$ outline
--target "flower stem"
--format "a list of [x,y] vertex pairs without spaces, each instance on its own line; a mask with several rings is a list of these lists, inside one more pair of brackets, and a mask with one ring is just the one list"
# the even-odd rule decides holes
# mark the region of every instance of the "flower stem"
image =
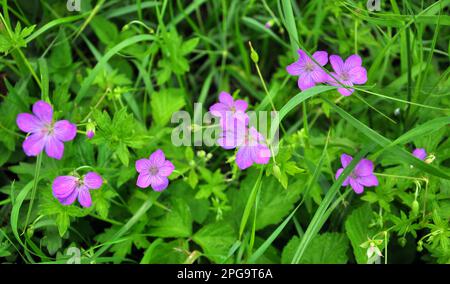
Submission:
[[42,153],[38,155],[35,169],[34,180],[33,185],[30,202],[24,227],[24,233],[29,223],[29,220],[33,206],[35,197],[36,195],[37,186],[39,181],[39,177],[42,161],[43,154]]

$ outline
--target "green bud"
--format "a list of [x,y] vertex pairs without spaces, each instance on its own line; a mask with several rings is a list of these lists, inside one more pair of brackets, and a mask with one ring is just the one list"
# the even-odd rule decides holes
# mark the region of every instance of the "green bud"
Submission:
[[415,199],[412,203],[411,210],[411,212],[413,216],[417,216],[417,215],[419,212],[419,202],[416,200]]
[[420,239],[419,242],[417,244],[417,251],[420,252],[423,250],[423,243]]
[[273,172],[273,175],[278,179],[282,178],[281,177],[281,172],[280,167],[276,164],[274,164],[272,168]]
[[253,48],[251,42],[249,42],[250,49],[251,53],[250,56],[251,58],[254,63],[258,63],[259,59],[259,55],[258,54]]
[[204,158],[206,156],[206,152],[203,150],[201,150],[197,152],[197,156],[200,158]]
[[401,247],[405,247],[405,246],[407,242],[406,238],[402,237],[398,239],[398,243],[399,243]]
[[26,232],[28,237],[31,238],[34,234],[34,229],[33,227],[29,227]]

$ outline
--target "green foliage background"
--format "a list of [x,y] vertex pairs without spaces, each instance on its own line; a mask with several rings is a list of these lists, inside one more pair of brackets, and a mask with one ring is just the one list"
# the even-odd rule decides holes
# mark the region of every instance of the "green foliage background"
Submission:
[[[0,167],[0,261],[16,263],[68,263],[68,248],[80,249],[83,263],[368,263],[367,250],[371,244],[379,247],[385,263],[450,263],[450,154],[449,1],[382,1],[381,11],[368,12],[365,1],[222,0],[103,1],[81,0],[81,11],[68,11],[65,1],[1,1],[0,30]],[[234,164],[234,153],[217,147],[175,147],[170,140],[175,126],[170,121],[173,113],[182,109],[193,115],[194,102],[204,103],[204,111],[217,100],[220,91],[227,91],[249,102],[251,110],[279,110],[282,127],[280,152],[270,164],[241,171]],[[286,73],[285,67],[296,60],[298,47],[311,53],[321,50],[347,57],[355,53],[360,54],[368,73],[368,82],[349,97],[343,97],[332,87],[321,85],[300,93],[295,78]],[[80,125],[77,139],[65,144],[64,158],[59,161],[43,156],[36,158],[25,157],[21,147],[24,137],[15,124],[17,113],[30,111],[30,106],[39,99],[51,102],[57,119],[67,119]],[[81,166],[90,166],[107,181],[100,190],[92,191],[93,207],[82,208],[77,204],[63,207],[51,194],[51,183],[56,176],[64,175]],[[134,161],[162,148],[176,168],[167,191],[160,193],[137,188]],[[360,195],[340,185],[358,161],[365,157],[374,161],[380,185]],[[355,156],[354,161],[336,182],[334,178],[342,152]],[[430,163],[422,162],[409,154],[416,147],[423,147],[435,159]],[[90,119],[96,126],[96,136],[90,141],[85,136],[85,123]]]

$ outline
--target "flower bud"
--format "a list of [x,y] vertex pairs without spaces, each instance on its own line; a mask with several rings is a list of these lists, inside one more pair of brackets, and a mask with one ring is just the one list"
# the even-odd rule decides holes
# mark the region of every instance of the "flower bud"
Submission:
[[206,156],[206,152],[203,150],[201,150],[197,152],[197,156],[200,158],[204,158]]
[[278,179],[282,178],[281,177],[281,171],[279,166],[275,164],[274,164],[272,168],[273,172],[273,175]]
[[89,119],[89,120],[86,126],[86,135],[88,139],[92,139],[94,137],[95,133],[95,123],[93,122]]
[[411,211],[412,216],[417,216],[417,215],[419,212],[419,202],[416,200],[415,200],[412,202]]

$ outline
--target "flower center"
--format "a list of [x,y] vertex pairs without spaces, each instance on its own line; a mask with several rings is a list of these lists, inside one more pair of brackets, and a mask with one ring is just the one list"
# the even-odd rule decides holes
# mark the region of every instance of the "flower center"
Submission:
[[158,174],[159,170],[158,167],[154,166],[153,166],[149,168],[149,171],[150,175],[154,176]]
[[349,81],[350,76],[349,76],[348,72],[344,72],[340,74],[342,75],[340,76],[342,81]]
[[305,64],[305,71],[308,72],[312,72],[314,69],[314,65],[310,62],[309,62]]
[[46,124],[42,129],[43,134],[52,135],[54,131],[54,125],[52,124]]

